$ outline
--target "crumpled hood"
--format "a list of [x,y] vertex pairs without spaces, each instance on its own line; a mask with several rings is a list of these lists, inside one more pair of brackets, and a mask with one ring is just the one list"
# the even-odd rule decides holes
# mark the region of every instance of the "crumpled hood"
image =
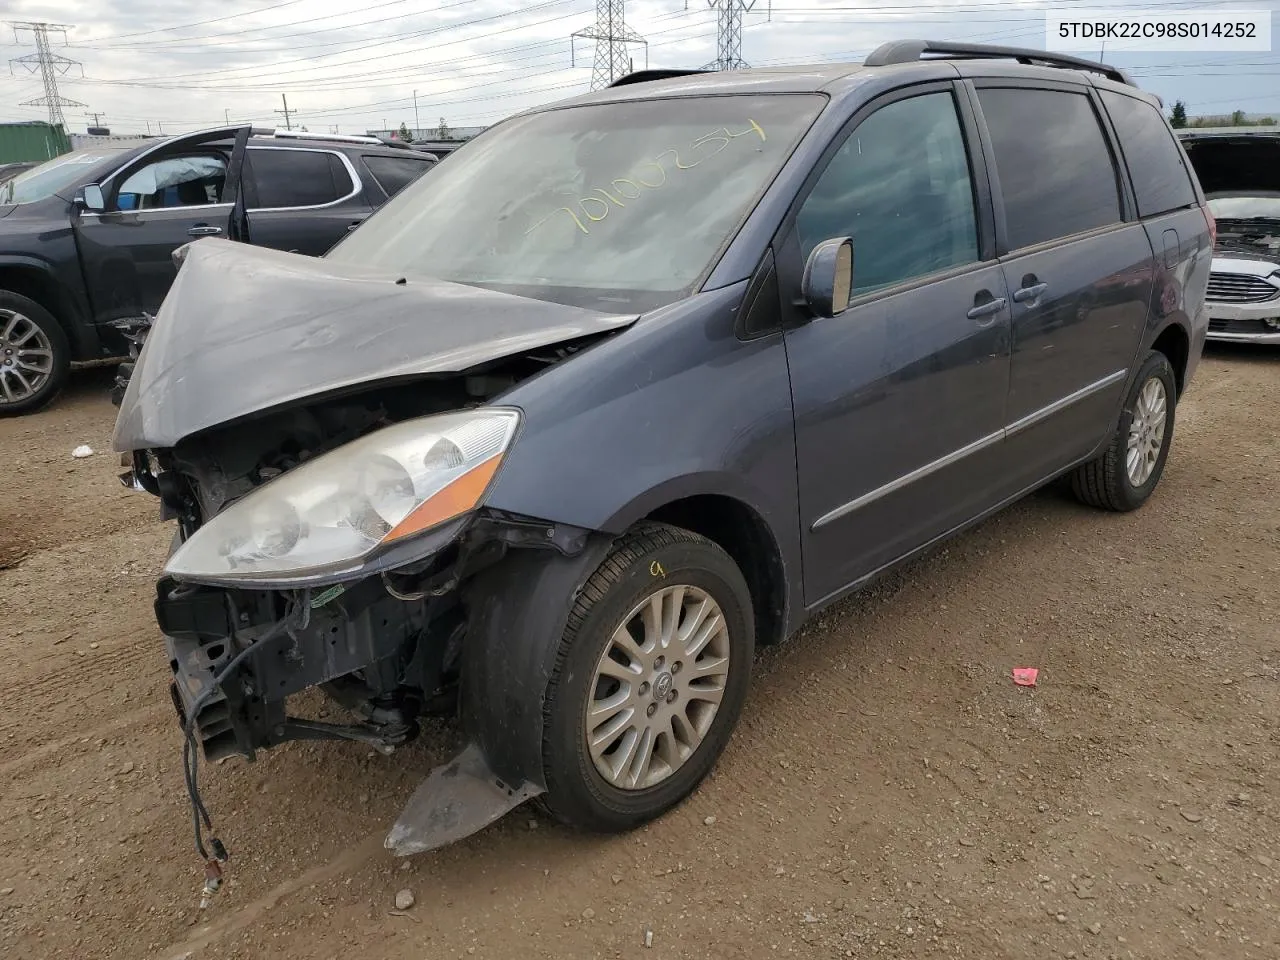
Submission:
[[194,242],[149,332],[120,407],[113,442],[116,451],[171,447],[187,436],[243,416],[340,389],[404,376],[457,372],[507,355],[631,325],[638,317],[613,315],[441,281],[406,279],[379,271],[217,239]]

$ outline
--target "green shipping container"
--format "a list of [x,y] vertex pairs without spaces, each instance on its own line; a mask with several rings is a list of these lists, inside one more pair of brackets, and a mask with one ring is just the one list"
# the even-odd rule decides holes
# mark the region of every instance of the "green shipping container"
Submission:
[[28,161],[44,161],[68,152],[71,148],[68,138],[61,125],[52,125],[46,122],[0,123],[0,163]]

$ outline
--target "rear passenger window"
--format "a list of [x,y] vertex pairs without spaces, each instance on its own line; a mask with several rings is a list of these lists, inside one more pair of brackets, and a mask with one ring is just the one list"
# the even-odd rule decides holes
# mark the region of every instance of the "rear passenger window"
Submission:
[[364,161],[375,179],[389,197],[393,196],[432,166],[432,161],[421,158],[374,156],[364,156]]
[[966,148],[952,94],[936,92],[888,104],[859,124],[831,161],[799,212],[797,224],[802,254],[806,259],[816,244],[833,237],[850,236],[854,239],[854,291],[861,292],[978,260],[974,199]]
[[353,184],[344,164],[337,156],[331,153],[307,150],[258,148],[247,151],[246,162],[248,187],[245,198],[249,206],[258,209],[315,206],[331,203],[351,193]]
[[1093,107],[1087,95],[1062,91],[1004,88],[979,88],[978,97],[993,144],[996,167],[1005,209],[1009,248],[1014,250],[1121,221],[1120,197],[1114,162]]
[[1182,158],[1181,150],[1159,111],[1149,103],[1127,96],[1103,90],[1101,96],[1114,125],[1133,182],[1139,215],[1144,218],[1197,204],[1194,187]]

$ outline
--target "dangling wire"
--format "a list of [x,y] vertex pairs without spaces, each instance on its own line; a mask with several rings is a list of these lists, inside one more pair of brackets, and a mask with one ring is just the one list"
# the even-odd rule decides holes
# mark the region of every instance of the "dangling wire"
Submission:
[[[292,636],[295,629],[305,629],[310,619],[310,591],[305,591],[300,601],[296,599],[284,618],[265,634],[252,642],[235,656],[215,674],[211,683],[196,700],[188,712],[184,728],[183,765],[185,781],[191,810],[195,847],[199,855],[205,862],[205,882],[201,904],[203,910],[221,884],[221,863],[229,860],[229,854],[220,839],[214,834],[211,819],[201,797],[198,782],[199,747],[194,743],[196,719],[205,704],[221,687],[224,682],[250,655],[269,642],[286,632]],[[210,832],[209,845],[212,849],[212,857],[205,845],[204,834],[206,830]],[[300,624],[296,625],[292,622],[301,610]]]

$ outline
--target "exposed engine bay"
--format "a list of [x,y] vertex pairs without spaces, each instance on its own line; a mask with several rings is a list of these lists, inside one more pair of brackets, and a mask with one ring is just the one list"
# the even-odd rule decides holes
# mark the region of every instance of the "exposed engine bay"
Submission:
[[[220,669],[251,646],[258,647],[199,707],[193,721],[206,757],[244,756],[291,739],[347,738],[387,750],[412,738],[419,715],[451,713],[456,703],[457,660],[467,620],[460,587],[473,573],[496,561],[512,546],[569,547],[544,522],[485,511],[430,533],[415,545],[413,560],[362,579],[314,589],[253,589],[184,583],[165,577],[157,585],[156,614],[169,643],[175,705],[185,720]],[[490,364],[484,371],[373,390],[279,412],[189,438],[172,449],[135,454],[135,470],[123,477],[160,497],[165,517],[178,520],[177,545],[243,495],[317,456],[378,429],[409,418],[478,405],[581,348],[578,343]],[[355,716],[354,724],[337,726],[287,717],[285,698],[316,685]]]
[[1274,261],[1280,254],[1280,137],[1265,128],[1243,135],[1216,132],[1213,128],[1188,131],[1182,142],[1218,223],[1216,255],[1223,257],[1266,258]]
[[[183,753],[199,852],[206,861],[206,903],[219,884],[225,847],[211,836],[212,856],[204,846],[202,829],[212,828],[198,788],[198,754],[215,761],[236,755],[252,761],[257,752],[290,740],[346,739],[389,753],[416,737],[420,717],[455,715],[458,708],[459,663],[469,615],[466,585],[476,573],[498,562],[511,549],[579,551],[586,532],[483,508],[415,538],[410,553],[376,573],[342,580],[320,588],[271,589],[189,583],[165,575],[158,581],[155,608],[173,675],[170,695],[186,734]],[[599,335],[493,362],[461,374],[373,388],[273,412],[193,436],[169,448],[133,452],[133,469],[120,480],[160,498],[162,518],[178,520],[172,552],[210,521],[251,492],[326,453],[388,426],[421,416],[478,406],[599,339]],[[509,788],[494,776],[474,746],[421,786],[387,842],[400,855],[431,849],[467,835],[538,791],[529,785]],[[347,723],[323,722],[289,715],[288,698],[314,686],[351,715]]]

